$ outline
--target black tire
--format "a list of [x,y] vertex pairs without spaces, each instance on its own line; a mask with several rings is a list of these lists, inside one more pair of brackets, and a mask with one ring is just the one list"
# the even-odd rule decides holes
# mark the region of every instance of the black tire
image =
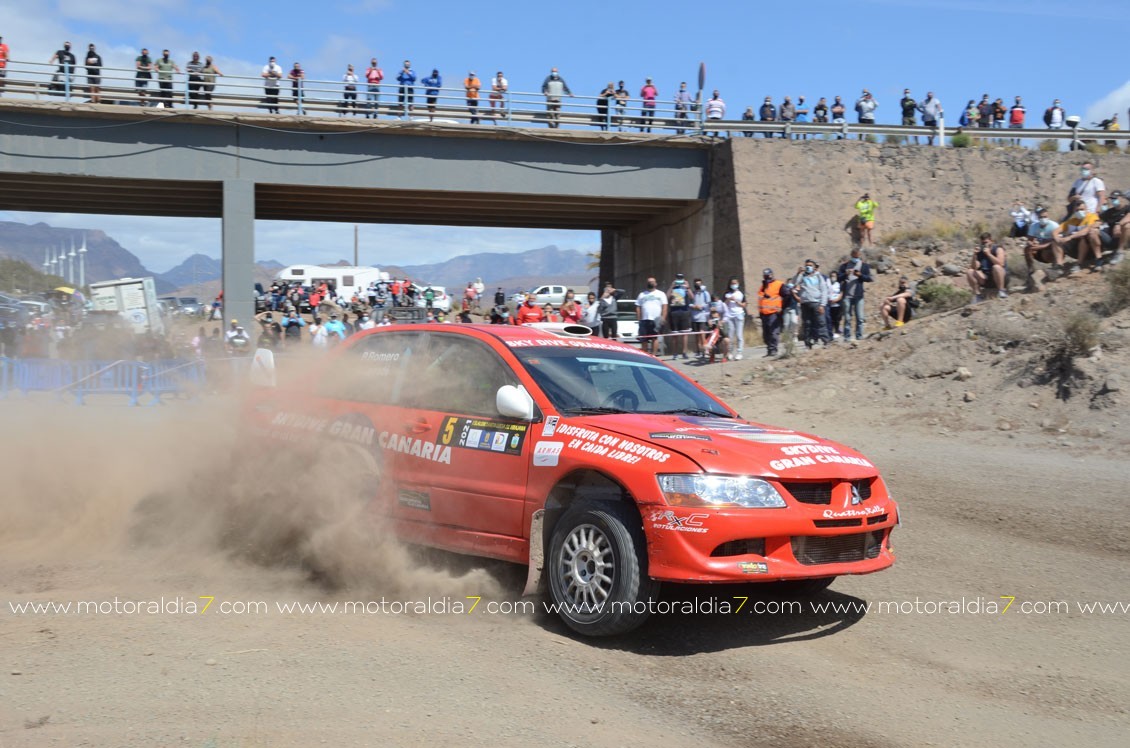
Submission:
[[777,582],[772,584],[773,589],[778,595],[801,598],[811,597],[825,590],[835,581],[835,577],[789,580]]
[[549,594],[565,624],[578,633],[588,636],[608,636],[625,633],[639,627],[650,615],[649,603],[657,594],[659,584],[647,576],[646,542],[640,517],[634,506],[609,502],[580,501],[569,508],[554,528],[546,560]]

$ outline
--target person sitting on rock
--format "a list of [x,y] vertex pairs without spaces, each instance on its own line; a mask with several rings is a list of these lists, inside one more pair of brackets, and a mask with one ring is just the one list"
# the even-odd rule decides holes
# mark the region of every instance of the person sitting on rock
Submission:
[[885,324],[885,328],[900,327],[911,320],[913,315],[913,309],[917,304],[915,287],[910,284],[908,277],[904,275],[899,278],[897,290],[891,295],[885,298],[881,307],[881,311]]
[[998,298],[1007,298],[1007,271],[1005,250],[999,245],[994,243],[990,232],[982,232],[980,236],[980,245],[973,255],[970,266],[965,275],[973,294],[973,303],[977,303],[983,300],[982,288],[991,284],[998,289]]
[[1088,210],[1082,198],[1077,197],[1072,199],[1069,216],[1053,234],[1052,240],[1062,254],[1071,256],[1078,260],[1080,266],[1086,263],[1090,257],[1094,257],[1093,272],[1101,267],[1101,244],[1098,215]]

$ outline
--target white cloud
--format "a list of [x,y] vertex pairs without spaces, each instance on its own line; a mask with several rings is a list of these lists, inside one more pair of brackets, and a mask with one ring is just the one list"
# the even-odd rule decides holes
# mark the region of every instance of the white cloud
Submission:
[[1113,114],[1119,114],[1119,123],[1123,130],[1129,129],[1130,123],[1126,121],[1130,115],[1127,111],[1130,106],[1130,80],[1087,107],[1082,126],[1087,127],[1108,118]]

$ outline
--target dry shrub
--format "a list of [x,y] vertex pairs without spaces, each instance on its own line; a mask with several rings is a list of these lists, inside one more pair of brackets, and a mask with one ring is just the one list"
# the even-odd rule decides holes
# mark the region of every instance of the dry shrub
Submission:
[[1123,262],[1113,267],[1104,275],[1109,285],[1107,298],[1104,304],[1106,313],[1112,315],[1130,307],[1130,262]]
[[1058,352],[1069,359],[1088,355],[1099,344],[1100,322],[1099,318],[1089,312],[1079,311],[1072,314],[1063,321],[1062,337],[1058,347]]

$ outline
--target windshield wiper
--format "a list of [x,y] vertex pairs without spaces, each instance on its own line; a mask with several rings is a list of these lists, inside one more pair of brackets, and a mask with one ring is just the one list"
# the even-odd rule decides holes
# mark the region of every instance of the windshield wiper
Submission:
[[612,414],[622,414],[631,412],[619,408],[594,406],[582,406],[573,408],[562,408],[562,411],[571,415],[589,415]]
[[650,414],[673,415],[677,414],[705,417],[734,418],[728,413],[722,413],[699,408],[682,408],[658,411],[651,411]]

